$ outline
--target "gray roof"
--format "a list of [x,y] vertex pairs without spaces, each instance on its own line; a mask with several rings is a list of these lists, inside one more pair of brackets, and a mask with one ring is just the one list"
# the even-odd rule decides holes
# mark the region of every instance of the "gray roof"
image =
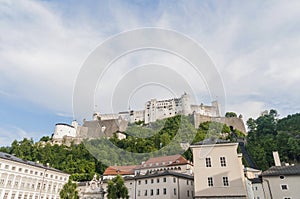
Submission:
[[206,145],[215,144],[230,143],[230,141],[226,140],[224,140],[216,138],[211,137],[211,138],[206,139],[200,142],[193,144],[194,145]]
[[273,166],[267,170],[262,173],[262,176],[271,176],[288,175],[300,175],[300,165],[291,165],[289,166]]
[[42,164],[31,161],[24,160],[12,155],[2,152],[0,152],[0,158],[16,162],[28,165],[37,167],[42,168],[47,170],[51,170],[53,171],[62,173],[66,174],[68,173],[65,173],[57,169],[52,168]]

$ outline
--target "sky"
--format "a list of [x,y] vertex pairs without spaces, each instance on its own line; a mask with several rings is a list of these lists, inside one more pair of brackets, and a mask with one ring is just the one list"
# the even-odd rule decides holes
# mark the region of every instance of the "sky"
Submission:
[[[15,139],[19,140],[25,137],[37,140],[46,135],[51,136],[56,123],[69,123],[76,118],[73,113],[73,92],[77,77],[84,63],[95,49],[109,38],[122,32],[146,27],[155,27],[176,31],[191,38],[202,46],[213,61],[222,80],[226,96],[225,111],[233,111],[244,116],[245,120],[250,117],[257,118],[262,111],[269,109],[275,109],[280,113],[280,117],[299,112],[300,90],[300,1],[290,1],[165,1],[146,0],[120,1],[99,1],[95,0],[79,1],[20,1],[0,0],[0,146],[9,145]],[[183,63],[173,56],[146,50],[125,58],[120,59],[118,64],[112,67],[108,77],[98,87],[110,85],[109,81],[115,80],[125,74],[125,70],[116,70],[122,66],[127,66],[127,70],[136,65],[153,63],[155,57],[155,63],[160,63],[179,66],[177,72],[187,79],[191,79]],[[145,100],[151,97],[160,99],[168,96],[171,92],[165,94],[167,90],[158,85],[138,90],[123,104],[130,105],[136,109],[143,109]],[[95,91],[95,109],[103,113],[110,111],[98,96],[106,96],[100,91]],[[205,83],[200,81],[198,86],[194,81],[191,86],[203,88],[203,103],[209,105],[210,101],[205,90]],[[122,111],[115,107],[114,111]],[[183,92],[180,88],[176,93]]]

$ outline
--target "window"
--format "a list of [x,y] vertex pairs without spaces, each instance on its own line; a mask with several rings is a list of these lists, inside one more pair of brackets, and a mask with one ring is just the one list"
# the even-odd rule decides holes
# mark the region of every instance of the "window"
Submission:
[[156,195],[159,195],[159,189],[156,190]]
[[281,189],[283,190],[287,190],[288,188],[288,186],[286,185],[281,185]]
[[175,187],[173,191],[175,196],[177,193],[176,188]]
[[11,186],[12,182],[13,181],[9,180],[8,179],[7,186]]
[[291,197],[284,197],[284,199],[291,199]]
[[9,165],[5,165],[5,169],[9,169]]
[[206,167],[211,167],[211,158],[207,158],[205,159],[206,161]]
[[4,179],[1,179],[0,182],[1,185],[3,185],[5,181]]
[[15,185],[13,186],[18,187],[18,183],[20,182],[16,181],[15,180]]
[[13,171],[16,170],[16,167],[13,166],[12,169]]
[[22,172],[22,168],[18,168],[20,169],[17,171]]
[[280,179],[284,179],[285,177],[281,175],[280,177],[279,175]]
[[138,196],[140,196],[140,189],[138,192]]
[[23,172],[28,173],[28,169],[24,169],[26,170]]
[[226,167],[226,162],[225,157],[220,157],[221,168],[222,167]]
[[167,192],[165,187],[163,190],[163,194],[166,195],[166,191]]
[[225,186],[229,186],[228,177],[223,177],[223,185]]
[[189,180],[185,181],[187,182],[187,185],[189,185]]
[[187,192],[187,197],[190,197],[190,193],[188,189]]
[[7,199],[8,197],[8,193],[5,193],[4,195],[4,199]]
[[176,178],[174,176],[173,181],[175,184],[176,182]]
[[208,186],[211,186],[209,187],[213,186],[213,178],[212,177],[208,177]]
[[138,183],[138,185],[141,185],[141,180],[139,180]]
[[154,179],[151,179],[151,183],[154,183]]
[[147,184],[147,180],[145,180],[145,184]]
[[166,178],[163,178],[163,182],[166,182]]
[[158,177],[157,179],[157,183],[161,182],[160,181]]
[[150,194],[152,197],[153,193],[153,189],[150,190]]

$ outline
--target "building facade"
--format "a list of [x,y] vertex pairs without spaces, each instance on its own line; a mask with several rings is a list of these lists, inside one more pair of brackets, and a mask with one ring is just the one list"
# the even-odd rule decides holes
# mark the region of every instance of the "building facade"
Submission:
[[[137,175],[133,177],[124,177],[125,183],[126,188],[127,186],[128,191],[129,199],[147,199],[151,198],[160,199],[192,199],[194,193],[193,176],[171,171],[161,171],[163,172],[158,172],[150,174],[142,175]],[[104,180],[103,185],[104,190],[107,190],[107,180]],[[108,198],[106,194],[104,198]]]
[[285,166],[273,166],[269,169],[263,172],[262,175],[263,185],[265,192],[266,195],[266,199],[295,199],[300,198],[300,165],[289,165]]
[[59,199],[59,193],[63,186],[69,179],[69,174],[64,173],[56,169],[33,162],[23,160],[9,154],[0,152],[0,198],[3,199]]
[[244,174],[244,168],[242,162],[242,155],[237,153],[238,143],[230,143],[223,140],[217,140],[213,141],[209,140],[204,141],[199,143],[191,146],[193,152],[194,168],[194,188],[195,194],[194,198],[229,198],[233,199],[238,198],[247,198],[247,194],[245,181]]

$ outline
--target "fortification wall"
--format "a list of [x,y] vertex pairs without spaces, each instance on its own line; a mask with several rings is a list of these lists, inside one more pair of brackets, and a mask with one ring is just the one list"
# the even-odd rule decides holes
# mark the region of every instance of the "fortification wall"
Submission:
[[231,117],[230,118],[224,117],[213,117],[202,115],[195,113],[194,114],[194,124],[195,128],[198,128],[200,124],[201,123],[209,121],[213,121],[225,124],[229,126],[232,126],[233,128],[238,130],[244,133],[245,134],[247,133],[246,130],[243,120],[241,118]]

